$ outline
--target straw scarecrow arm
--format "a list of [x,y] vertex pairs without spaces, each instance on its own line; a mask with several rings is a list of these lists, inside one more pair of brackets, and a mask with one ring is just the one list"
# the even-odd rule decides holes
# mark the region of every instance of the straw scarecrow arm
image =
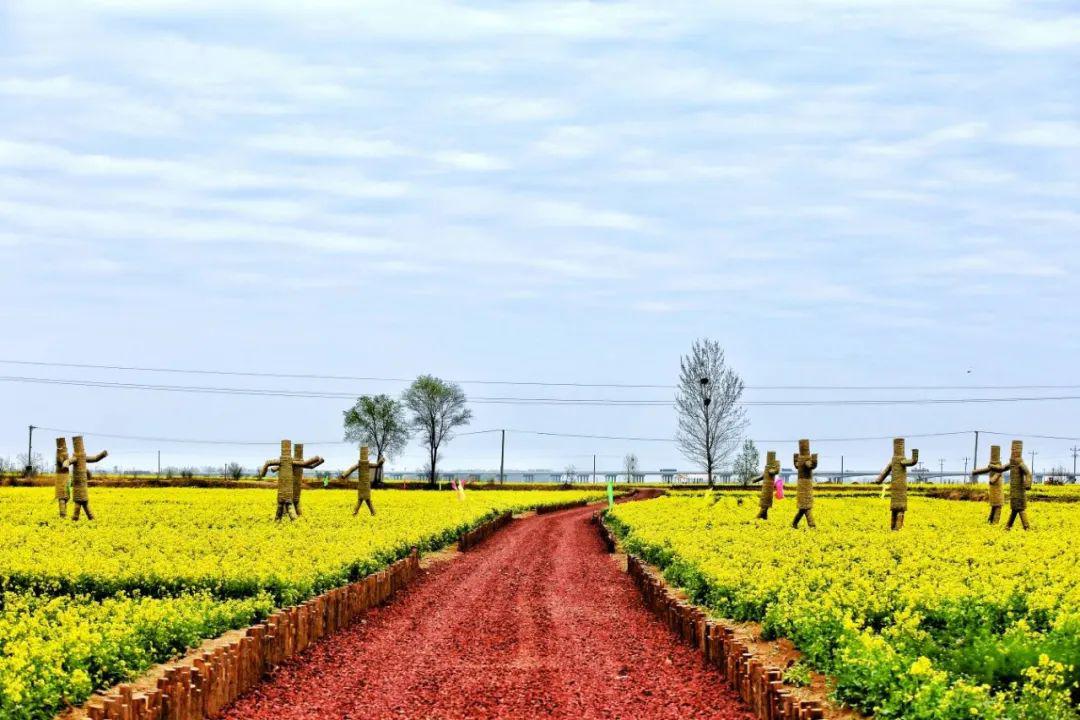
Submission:
[[271,469],[275,469],[280,467],[280,459],[276,459],[272,460],[269,460],[263,465],[258,474],[258,476],[260,479],[264,478],[267,473]]
[[890,462],[879,474],[876,478],[874,482],[876,484],[882,484],[888,477],[892,471],[892,463]]
[[911,467],[917,464],[919,460],[919,449],[912,449],[912,455],[910,459],[905,459],[902,463],[907,467]]

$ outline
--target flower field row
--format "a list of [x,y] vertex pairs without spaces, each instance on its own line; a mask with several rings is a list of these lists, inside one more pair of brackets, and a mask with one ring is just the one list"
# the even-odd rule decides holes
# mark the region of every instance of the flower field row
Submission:
[[50,490],[1,488],[0,493],[0,589],[31,590],[39,594],[83,594],[100,598],[123,592],[137,592],[145,596],[164,597],[192,590],[206,590],[218,598],[244,598],[268,591],[278,605],[288,605],[369,574],[406,555],[412,546],[425,550],[445,545],[463,532],[499,512],[587,498],[600,500],[601,492],[471,492],[462,503],[452,493],[383,491],[375,493],[376,516],[352,516],[356,493],[345,491],[309,491],[304,494],[302,521],[278,523],[273,520],[274,498],[272,491],[211,489],[96,489],[92,500],[97,521],[76,523],[58,518]]
[[94,690],[110,686],[225,631],[252,624],[272,611],[273,603],[267,594],[242,600],[217,600],[203,592],[162,599],[119,596],[99,601],[63,596],[48,599],[27,594],[5,593],[0,618],[0,717],[14,720],[48,718],[68,704],[84,701]]
[[813,531],[793,531],[782,501],[769,521],[754,520],[756,504],[698,494],[620,505],[607,515],[609,523],[631,551],[664,568],[666,578],[721,618],[760,622],[765,638],[790,637],[812,666],[834,677],[836,699],[882,718],[952,720],[957,717],[1075,719],[1080,667],[1080,569],[1074,541],[1080,534],[1080,513],[1070,504],[1047,503],[1032,513],[1033,531],[1007,533],[999,526],[986,525],[984,505],[912,497],[904,532],[888,533],[888,502],[873,498],[818,498],[815,507],[819,527]]
[[356,492],[329,490],[304,493],[302,518],[295,522],[274,522],[274,491],[217,489],[94,489],[92,500],[96,521],[76,523],[58,518],[51,488],[0,488],[0,718],[43,720],[69,704],[81,704],[93,691],[132,677],[149,667],[222,632],[258,621],[277,607],[294,604],[321,592],[363,577],[406,555],[411,547],[435,550],[499,512],[583,499],[600,500],[601,492],[472,492],[461,502],[453,493],[374,491],[375,515],[352,516]]

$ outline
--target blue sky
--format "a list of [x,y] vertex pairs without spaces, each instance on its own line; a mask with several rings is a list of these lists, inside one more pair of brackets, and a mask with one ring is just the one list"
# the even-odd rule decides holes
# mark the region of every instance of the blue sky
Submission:
[[[348,3],[103,1],[15,1],[0,6],[0,316],[8,359],[399,377],[428,371],[448,378],[673,383],[680,356],[696,336],[716,337],[748,384],[1077,384],[1080,229],[1080,13],[1074,3],[951,0],[897,3],[847,0],[707,4],[698,2]],[[340,437],[339,400],[201,396],[0,382],[0,456],[24,451],[26,424],[123,434],[247,440],[328,440]],[[752,407],[750,435],[764,440],[983,429],[1076,437],[1078,401],[982,406]],[[473,427],[665,437],[675,430],[670,408],[476,406]],[[646,467],[685,466],[673,445],[513,436],[507,462],[514,467],[608,465],[634,450]],[[142,375],[3,365],[1,375],[396,393],[401,384]],[[159,446],[167,464],[262,460],[263,449],[161,445],[105,439],[119,465],[148,465]],[[481,435],[454,440],[444,456],[447,467],[497,466],[498,437]],[[881,466],[890,452],[886,442],[820,445],[824,465]],[[671,392],[467,387],[468,393],[664,399]],[[925,459],[960,466],[971,439],[949,437],[921,441]],[[1066,462],[1069,441],[1031,441],[1040,465]],[[855,396],[752,390],[748,400]],[[993,392],[860,393],[858,397],[978,396]],[[336,465],[352,458],[348,447],[318,447]],[[422,452],[414,445],[395,465],[416,468]]]

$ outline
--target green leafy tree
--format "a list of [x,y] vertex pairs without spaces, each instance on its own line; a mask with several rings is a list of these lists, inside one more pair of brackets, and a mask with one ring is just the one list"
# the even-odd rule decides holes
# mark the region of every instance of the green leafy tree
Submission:
[[466,407],[466,395],[456,383],[447,382],[430,375],[420,375],[403,394],[402,402],[410,414],[410,424],[418,434],[429,455],[426,466],[429,486],[436,487],[437,467],[441,447],[452,438],[454,429],[468,424],[472,416],[471,410]]
[[[345,439],[375,448],[375,459],[381,456],[390,459],[403,451],[409,441],[410,430],[403,402],[384,394],[360,396],[352,407],[344,412]],[[381,487],[383,483],[382,467],[379,467],[372,483],[373,487]]]
[[760,454],[754,442],[750,439],[745,439],[740,453],[735,460],[733,471],[734,478],[744,486],[748,486],[753,478],[758,475],[758,469],[760,462]]

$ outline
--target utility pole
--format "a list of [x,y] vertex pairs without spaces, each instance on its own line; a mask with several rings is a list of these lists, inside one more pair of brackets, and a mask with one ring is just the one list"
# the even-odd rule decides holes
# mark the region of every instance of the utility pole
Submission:
[[708,486],[711,490],[713,483],[712,450],[710,424],[710,420],[709,407],[711,403],[711,395],[709,385],[710,381],[708,377],[701,377],[700,382],[702,388],[703,402],[703,412],[705,428],[705,434],[704,438],[705,442]]
[[1075,482],[1076,475],[1077,471],[1077,458],[1080,453],[1080,447],[1075,446],[1070,449],[1073,459],[1073,481]]
[[596,477],[596,473],[597,457],[595,453],[593,455],[593,464],[592,479],[592,483],[595,484],[597,479]]
[[944,474],[943,470],[944,464],[944,459],[939,459],[939,481],[944,485]]
[[963,474],[966,478],[968,474],[967,471],[968,462],[969,458],[965,456],[964,459],[964,470]]
[[33,469],[32,440],[33,432],[36,428],[32,425],[29,425],[28,449],[25,473],[28,478],[33,474]]
[[[974,431],[975,437],[975,443],[973,457],[973,463],[972,467],[973,471],[978,465],[978,457],[979,435],[979,430]],[[969,478],[969,483],[976,483],[976,478],[973,473]]]
[[159,449],[157,452],[157,475],[160,479],[161,473],[161,452]]
[[841,455],[841,463],[840,468],[841,466],[840,475],[840,481],[842,485],[844,481],[844,457],[845,456]]
[[1035,472],[1035,458],[1038,452],[1034,451],[1031,451],[1031,466],[1030,468],[1031,470],[1033,476]]
[[505,454],[505,428],[501,432],[501,442],[500,465],[500,485],[505,482],[504,466]]

